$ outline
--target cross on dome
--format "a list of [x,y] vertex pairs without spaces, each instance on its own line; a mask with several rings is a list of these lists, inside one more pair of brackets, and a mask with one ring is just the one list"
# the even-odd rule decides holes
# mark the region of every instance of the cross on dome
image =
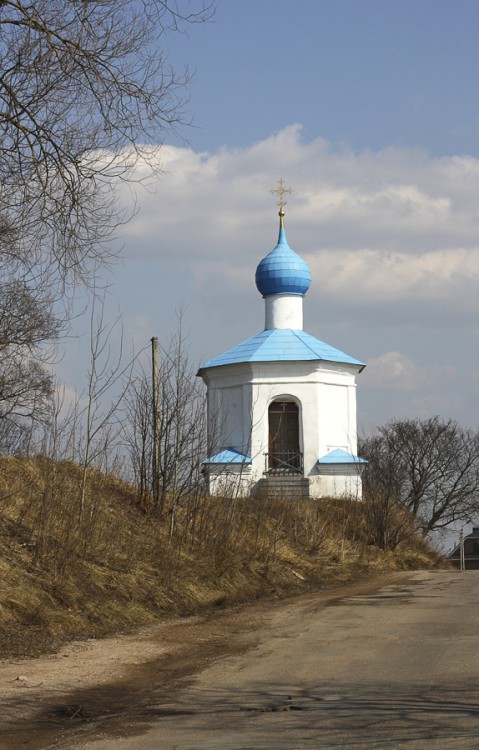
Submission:
[[285,193],[291,194],[294,192],[292,188],[285,188],[283,179],[279,177],[278,182],[278,187],[270,189],[271,194],[278,194],[279,198],[277,204],[280,208],[279,212],[280,220],[280,227],[284,227],[284,207],[287,203],[284,198]]
[[290,194],[295,191],[291,188],[285,188],[283,179],[279,177],[278,182],[278,188],[271,188],[270,191],[273,195],[278,192],[279,198],[277,205],[282,209],[287,203],[284,199],[285,192],[286,193]]

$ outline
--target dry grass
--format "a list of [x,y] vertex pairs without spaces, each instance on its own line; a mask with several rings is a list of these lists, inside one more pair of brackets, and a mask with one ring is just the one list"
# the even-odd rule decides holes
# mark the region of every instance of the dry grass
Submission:
[[80,469],[72,463],[54,463],[42,457],[32,459],[0,458],[0,654],[22,656],[53,649],[70,638],[99,636],[131,629],[172,613],[192,613],[205,608],[335,585],[379,571],[437,567],[443,562],[411,528],[395,551],[384,551],[373,545],[364,504],[345,500],[297,501],[290,499],[262,502],[249,499],[188,498],[178,510],[172,535],[170,514],[159,517],[145,513],[137,504],[134,490],[113,477],[105,477],[94,471],[89,474],[86,502],[80,513]]

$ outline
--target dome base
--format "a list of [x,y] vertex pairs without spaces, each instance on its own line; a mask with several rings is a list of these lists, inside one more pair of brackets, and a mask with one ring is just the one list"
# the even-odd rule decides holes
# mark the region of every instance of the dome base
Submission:
[[298,295],[278,294],[265,297],[265,330],[282,329],[303,330],[303,295]]

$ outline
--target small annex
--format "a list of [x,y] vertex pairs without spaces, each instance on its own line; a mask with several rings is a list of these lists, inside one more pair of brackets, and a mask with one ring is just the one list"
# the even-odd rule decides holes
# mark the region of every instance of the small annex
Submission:
[[203,463],[208,492],[214,495],[250,494],[260,497],[279,495],[302,497],[362,497],[361,470],[365,462],[357,454],[356,378],[365,366],[362,362],[303,331],[303,301],[312,280],[308,264],[288,246],[284,224],[285,188],[279,179],[278,195],[280,225],[278,241],[274,249],[263,258],[256,269],[256,285],[265,302],[265,321],[263,330],[201,366],[198,373],[207,386],[208,436],[211,454]]
[[462,564],[465,570],[479,570],[479,527],[473,527],[472,532],[465,536],[462,541],[455,547],[448,557],[449,561],[456,567],[459,569],[461,568],[461,548],[463,545],[463,551]]

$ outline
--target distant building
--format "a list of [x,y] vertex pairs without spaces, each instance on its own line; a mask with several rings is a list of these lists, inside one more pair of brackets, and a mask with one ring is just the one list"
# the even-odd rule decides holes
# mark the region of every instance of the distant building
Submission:
[[209,493],[218,495],[235,493],[262,496],[281,494],[293,497],[362,497],[361,469],[365,461],[357,456],[356,376],[365,368],[363,363],[303,331],[303,299],[310,286],[311,274],[307,263],[288,246],[284,226],[284,187],[281,179],[278,186],[280,226],[277,246],[258,264],[255,284],[265,300],[265,323],[264,330],[203,365],[198,373],[207,386],[208,426],[211,455],[203,462]]
[[[466,570],[479,570],[479,527],[474,527],[471,533],[464,537],[464,565]],[[450,554],[448,558],[457,568],[460,568],[460,545],[459,543]]]

